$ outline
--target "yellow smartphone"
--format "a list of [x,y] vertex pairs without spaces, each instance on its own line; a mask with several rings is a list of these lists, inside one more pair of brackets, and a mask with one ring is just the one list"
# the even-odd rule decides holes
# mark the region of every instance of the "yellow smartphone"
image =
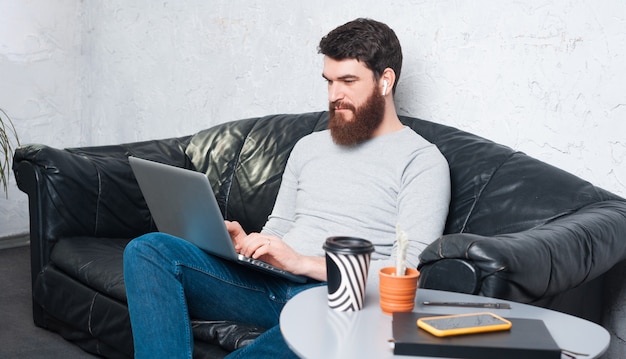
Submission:
[[511,322],[495,314],[488,312],[480,312],[478,313],[472,313],[440,316],[424,317],[417,320],[418,327],[423,329],[436,336],[441,337],[496,331],[509,330],[513,326]]

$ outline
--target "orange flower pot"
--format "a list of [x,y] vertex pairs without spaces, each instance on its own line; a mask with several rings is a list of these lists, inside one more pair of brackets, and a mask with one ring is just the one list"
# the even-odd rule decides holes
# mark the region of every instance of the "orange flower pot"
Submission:
[[379,270],[379,282],[380,306],[383,312],[388,315],[394,312],[409,312],[413,310],[415,302],[415,298],[417,287],[417,281],[420,274],[418,270],[413,268],[407,268],[404,276],[396,276],[396,267],[386,267]]

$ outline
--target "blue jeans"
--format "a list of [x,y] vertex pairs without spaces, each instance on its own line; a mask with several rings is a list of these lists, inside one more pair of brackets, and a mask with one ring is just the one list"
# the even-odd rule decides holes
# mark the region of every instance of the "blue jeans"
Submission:
[[238,358],[247,356],[274,358],[288,358],[297,357],[286,345],[279,328],[279,315],[286,302],[298,293],[308,288],[325,284],[317,282],[301,284],[262,273],[208,254],[186,241],[163,233],[150,233],[135,239],[128,244],[124,253],[124,277],[134,341],[135,358],[193,358],[193,337],[190,319],[239,321],[269,329],[250,344],[230,354],[227,358]]

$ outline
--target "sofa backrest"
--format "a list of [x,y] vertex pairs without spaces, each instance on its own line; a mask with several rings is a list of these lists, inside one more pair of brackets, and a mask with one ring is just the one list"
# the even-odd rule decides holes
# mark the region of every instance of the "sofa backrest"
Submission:
[[[401,117],[401,121],[438,147],[449,162],[452,184],[452,198],[445,233],[463,232],[488,235],[516,232],[532,228],[577,210],[591,203],[617,197],[571,174],[504,146],[455,128],[410,117]],[[287,159],[292,148],[302,136],[327,128],[328,112],[318,112],[293,115],[275,115],[226,123],[200,132],[192,137],[186,152],[196,170],[206,173],[210,180],[219,203],[226,218],[239,220],[247,231],[257,231],[263,226],[273,207]]]
[[599,201],[620,198],[574,175],[507,147],[455,128],[413,118],[403,117],[403,121],[432,143],[436,144],[448,161],[451,173],[452,189],[452,197],[449,216],[446,227],[446,233],[458,233],[462,232],[486,235],[491,235],[517,232],[535,227]]
[[275,201],[289,154],[297,141],[305,135],[327,128],[327,112],[292,115],[273,115],[224,123],[202,131],[192,137],[186,152],[196,170],[204,173],[208,176],[225,219],[238,220],[246,231],[259,231],[267,220]]

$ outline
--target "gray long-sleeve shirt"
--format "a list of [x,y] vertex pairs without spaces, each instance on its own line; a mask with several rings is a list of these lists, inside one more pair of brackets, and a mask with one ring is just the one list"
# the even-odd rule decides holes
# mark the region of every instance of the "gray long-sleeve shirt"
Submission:
[[369,273],[370,279],[383,267],[395,266],[396,224],[408,235],[409,243],[406,266],[416,267],[419,261],[418,256],[427,245],[439,237],[443,232],[450,202],[450,181],[448,164],[437,148],[406,126],[400,131],[377,137],[353,147],[339,146],[333,143],[328,130],[314,133],[303,138],[294,147],[287,164],[274,209],[262,231],[280,237],[302,255],[324,256],[322,245],[327,237],[340,235],[360,237],[370,240],[375,246]]

